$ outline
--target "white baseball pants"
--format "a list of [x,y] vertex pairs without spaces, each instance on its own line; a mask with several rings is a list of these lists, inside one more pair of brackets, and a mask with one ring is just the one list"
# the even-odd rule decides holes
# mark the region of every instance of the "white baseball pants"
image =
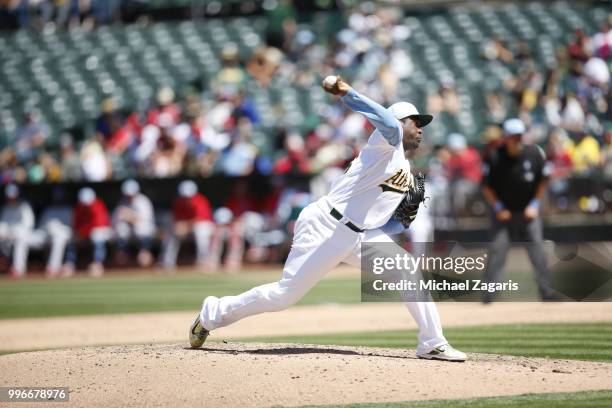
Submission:
[[[197,222],[194,222],[192,230],[196,247],[197,263],[203,263],[205,262],[209,252],[210,241],[214,228],[214,224],[209,221],[201,221]],[[185,237],[177,237],[173,231],[169,231],[162,245],[162,265],[166,268],[175,268],[181,243],[181,241]]]
[[47,267],[47,271],[52,274],[56,274],[59,273],[64,257],[67,245],[72,237],[72,228],[59,222],[52,222],[47,227],[47,237],[50,243],[50,252]]
[[29,228],[17,225],[10,225],[3,222],[0,226],[0,241],[3,247],[3,251],[8,255],[12,248],[12,266],[15,272],[19,276],[23,276],[26,274],[27,266],[27,260],[29,249],[29,241],[33,231]]
[[[354,266],[360,267],[361,243],[365,241],[378,242],[393,242],[389,236],[378,230],[357,233],[340,223],[329,214],[330,208],[324,198],[307,206],[301,213],[296,223],[293,244],[284,267],[282,278],[277,282],[261,285],[236,296],[228,296],[220,298],[210,296],[205,299],[200,314],[201,323],[206,329],[211,330],[226,326],[243,318],[256,314],[283,310],[294,304],[301,298],[330,270],[340,263],[345,262]],[[434,348],[447,343],[443,335],[440,320],[435,303],[431,302],[406,302],[407,307],[419,327],[418,346],[417,352],[428,352]]]

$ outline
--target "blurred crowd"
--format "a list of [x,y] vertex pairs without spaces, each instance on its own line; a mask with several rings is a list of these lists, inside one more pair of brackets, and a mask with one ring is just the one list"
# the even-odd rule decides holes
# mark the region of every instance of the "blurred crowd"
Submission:
[[[238,271],[245,260],[254,263],[278,261],[285,255],[297,215],[310,200],[310,195],[286,186],[283,179],[275,179],[268,194],[262,199],[253,193],[245,180],[235,183],[231,193],[221,207],[214,209],[193,180],[186,180],[179,183],[171,208],[167,211],[161,211],[153,205],[136,180],[128,179],[121,184],[122,198],[112,212],[92,187],[81,187],[73,204],[62,188],[54,189],[50,202],[36,215],[30,203],[21,196],[19,187],[12,183],[4,188],[5,203],[0,212],[0,254],[12,277],[23,278],[28,270],[28,256],[31,248],[47,256],[46,277],[71,277],[78,266],[86,262],[88,273],[95,278],[104,274],[104,266],[110,262],[116,266],[137,265],[145,267],[155,264],[169,272],[176,268],[179,251],[183,242],[193,242],[196,263],[201,272],[213,272],[222,268],[229,272]],[[113,259],[106,259],[110,247],[113,251]]]
[[[34,29],[38,30],[51,29],[62,29],[80,27],[87,29],[92,29],[96,23],[107,23],[115,18],[121,4],[120,0],[0,0],[0,29]],[[123,3],[148,3],[148,0],[128,0]]]
[[[248,82],[264,89],[274,83],[311,86],[330,73],[343,73],[355,88],[386,105],[396,101],[402,80],[411,75],[411,57],[400,44],[412,34],[403,24],[401,9],[375,8],[370,2],[347,13],[347,25],[325,44],[306,26],[297,25],[293,3],[285,0],[268,12],[267,46],[256,50],[246,61],[240,59],[237,47],[230,45],[221,52],[222,67],[208,85],[204,94],[194,91],[177,96],[172,88],[161,88],[148,109],[131,112],[117,110],[112,99],[104,100],[92,131],[79,140],[67,133],[52,139],[60,142],[55,153],[46,142],[49,136],[43,123],[38,123],[34,113],[28,113],[15,135],[15,143],[0,152],[1,177],[3,182],[99,181],[124,178],[128,175],[153,177],[188,176],[205,176],[215,173],[237,176],[252,174],[318,174],[331,167],[343,168],[356,154],[371,130],[366,119],[330,102],[303,126],[262,128],[258,107],[246,90]],[[556,65],[545,72],[538,70],[532,55],[535,51],[524,43],[509,44],[495,38],[482,49],[482,64],[506,67],[508,74],[498,88],[486,90],[486,128],[482,134],[465,135],[467,151],[456,135],[448,135],[446,142],[431,143],[418,154],[446,162],[446,158],[469,154],[471,166],[477,166],[471,146],[483,151],[501,136],[501,124],[506,117],[517,116],[527,124],[526,143],[536,143],[544,147],[555,168],[553,177],[560,178],[602,170],[608,175],[612,174],[610,84],[612,28],[607,22],[592,37],[577,29],[569,43],[556,50]],[[428,92],[421,104],[430,113],[456,119],[462,109],[452,76],[440,79],[439,88]],[[456,166],[466,166],[463,159],[448,162],[447,177],[463,177],[476,182],[477,171],[470,169],[457,171]],[[263,148],[253,137],[258,131],[265,132],[265,141],[272,149]]]
[[[277,85],[314,86],[327,74],[340,73],[358,90],[386,106],[398,100],[402,82],[413,74],[413,57],[401,44],[413,34],[404,24],[401,8],[379,7],[367,2],[345,11],[346,24],[329,38],[320,39],[310,26],[297,23],[296,10],[290,0],[280,0],[267,10],[266,45],[242,60],[236,46],[230,45],[221,51],[221,67],[202,92],[193,90],[178,94],[171,87],[160,88],[148,108],[128,112],[118,109],[112,98],[102,102],[99,116],[82,138],[66,132],[59,137],[59,146],[49,146],[50,135],[44,123],[38,123],[35,113],[27,113],[11,144],[0,152],[0,179],[1,183],[95,182],[132,177],[204,177],[214,174],[242,176],[251,175],[312,175],[311,194],[313,199],[326,193],[330,185],[361,149],[372,129],[366,119],[329,98],[314,118],[308,118],[302,126],[291,127],[280,123],[272,128],[265,128],[248,84],[264,89]],[[612,197],[601,194],[603,181],[612,179],[612,114],[610,80],[612,61],[612,16],[591,35],[577,29],[566,44],[557,44],[553,68],[542,71],[534,61],[535,50],[523,42],[510,43],[494,38],[482,48],[479,65],[502,68],[507,74],[497,87],[484,89],[486,127],[481,134],[462,134],[451,130],[442,140],[428,141],[426,128],[423,146],[411,159],[428,174],[430,190],[435,201],[430,212],[444,221],[465,213],[480,215],[485,211],[483,203],[472,199],[480,193],[482,157],[502,140],[501,124],[507,117],[518,117],[528,126],[522,142],[543,147],[550,167],[549,194],[555,207],[565,209],[576,205],[586,212],[604,212]],[[44,233],[45,227],[36,228],[34,219],[24,202],[11,201],[3,215],[2,234],[12,237],[16,275],[22,273],[28,245],[39,246],[52,236],[63,242],[67,250],[52,250],[47,273],[55,276],[61,267],[70,275],[74,243],[87,238],[93,243],[92,273],[99,273],[105,254],[105,243],[112,235],[120,240],[135,233],[140,246],[138,261],[144,265],[154,261],[147,244],[157,220],[136,229],[126,221],[153,212],[133,181],[123,185],[128,206],[142,205],[143,211],[116,210],[111,217],[92,189],[82,190],[72,220],[65,218],[66,234]],[[253,225],[279,225],[272,205],[263,209],[249,200],[234,200],[218,211],[219,221],[215,221],[210,207],[189,182],[178,189],[180,198],[198,201],[190,204],[191,215],[185,219],[180,201],[173,207],[173,225],[163,227],[164,250],[158,261],[169,268],[175,263],[181,238],[194,234],[198,263],[209,266],[219,262],[220,241],[228,242],[228,266],[233,269],[243,258],[244,248],[253,246],[249,240],[266,230],[254,232],[236,220],[249,213],[263,217],[263,222],[247,217]],[[416,104],[435,116],[458,120],[463,108],[452,73],[448,74]],[[68,15],[81,16],[81,2],[56,1],[51,15],[45,8],[50,2],[27,2],[28,7],[40,7],[36,15],[57,17],[66,13],[58,6],[70,4]],[[575,204],[568,201],[569,180],[577,177],[593,181],[594,187]],[[82,208],[100,207],[100,217],[83,216],[85,221],[100,223],[81,228],[77,223]],[[7,229],[5,220],[18,215],[29,233],[22,234],[23,227]],[[12,201],[19,199],[12,187],[6,190]],[[8,1],[16,11],[24,2]],[[256,139],[263,132],[267,149]],[[282,104],[273,108],[283,113]],[[130,202],[132,196],[142,197]]]

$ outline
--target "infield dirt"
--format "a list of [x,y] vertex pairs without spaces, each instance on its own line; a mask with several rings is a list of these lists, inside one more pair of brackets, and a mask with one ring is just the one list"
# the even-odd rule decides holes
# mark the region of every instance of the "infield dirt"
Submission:
[[289,344],[274,344],[212,343],[201,349],[188,349],[182,344],[170,344],[93,347],[11,354],[0,357],[3,374],[0,385],[7,386],[16,383],[37,387],[66,386],[70,388],[70,402],[61,406],[80,406],[103,407],[115,406],[136,407],[176,406],[241,407],[295,406],[306,404],[331,404],[436,399],[450,399],[535,393],[612,389],[612,364],[593,362],[557,360],[477,354],[471,354],[468,363],[450,363],[415,359],[413,350]]
[[[0,351],[13,351],[100,345],[187,342],[187,331],[197,311],[173,312],[20,319],[0,320]],[[327,304],[292,307],[281,312],[264,314],[248,318],[213,332],[213,338],[217,340],[262,337],[380,331],[417,328],[415,323],[402,303],[390,304],[363,304],[341,305]],[[523,323],[582,322],[610,321],[612,317],[612,302],[596,303],[497,303],[485,306],[477,303],[440,303],[438,306],[444,327]]]

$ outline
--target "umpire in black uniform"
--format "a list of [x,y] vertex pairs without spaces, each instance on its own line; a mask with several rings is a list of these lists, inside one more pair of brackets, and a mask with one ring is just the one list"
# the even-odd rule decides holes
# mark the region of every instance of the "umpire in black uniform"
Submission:
[[[504,141],[497,149],[493,149],[485,158],[483,192],[485,199],[493,208],[490,249],[488,266],[484,278],[486,282],[501,282],[507,253],[512,241],[528,242],[527,249],[530,260],[535,270],[535,276],[542,300],[551,300],[557,298],[550,287],[550,272],[547,267],[547,262],[543,246],[543,226],[539,211],[540,201],[546,189],[548,174],[543,150],[536,145],[524,145],[521,138],[525,132],[525,124],[519,119],[508,119],[503,123]],[[486,292],[482,300],[487,303],[492,300],[493,294]]]

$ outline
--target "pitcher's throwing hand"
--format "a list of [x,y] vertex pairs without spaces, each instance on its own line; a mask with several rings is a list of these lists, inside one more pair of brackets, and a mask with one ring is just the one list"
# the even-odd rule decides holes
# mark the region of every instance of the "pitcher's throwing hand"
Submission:
[[347,94],[351,89],[350,85],[346,82],[339,76],[328,76],[323,80],[322,85],[324,90],[329,93],[336,95],[343,96]]

